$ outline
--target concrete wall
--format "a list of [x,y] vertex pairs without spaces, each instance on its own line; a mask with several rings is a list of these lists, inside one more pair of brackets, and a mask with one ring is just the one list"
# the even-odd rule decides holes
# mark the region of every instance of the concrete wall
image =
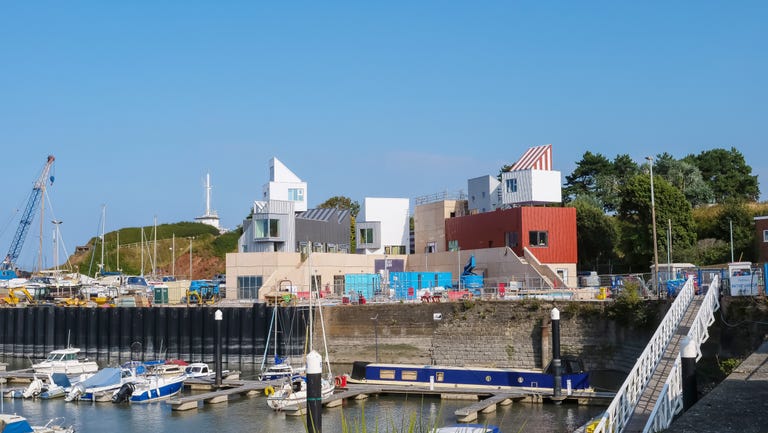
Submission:
[[416,254],[425,253],[428,243],[434,242],[436,248],[434,252],[442,252],[447,251],[447,243],[445,233],[445,220],[452,217],[467,215],[467,202],[464,200],[444,200],[418,206],[415,208],[414,217],[414,226],[415,250]]
[[318,278],[323,289],[328,285],[333,288],[334,276],[342,276],[346,274],[359,274],[372,272],[375,267],[375,261],[386,258],[406,260],[407,256],[387,255],[368,255],[329,253],[312,253],[308,258],[302,259],[302,255],[298,253],[230,253],[226,255],[227,283],[227,299],[238,299],[237,282],[239,276],[263,276],[262,287],[259,291],[260,298],[264,299],[264,294],[277,289],[281,281],[285,281],[284,286],[294,286],[297,291],[308,291],[310,276],[310,272]]
[[[634,329],[624,329],[605,317],[602,304],[580,302],[571,307],[566,303],[485,301],[473,303],[412,304],[389,304],[327,307],[323,309],[331,362],[350,363],[356,360],[374,361],[378,342],[379,361],[422,364],[461,365],[539,369],[545,367],[551,357],[550,310],[556,305],[561,311],[561,351],[563,356],[569,355],[581,357],[589,370],[617,370],[629,372],[651,335]],[[435,312],[443,317],[438,321],[434,320]]]

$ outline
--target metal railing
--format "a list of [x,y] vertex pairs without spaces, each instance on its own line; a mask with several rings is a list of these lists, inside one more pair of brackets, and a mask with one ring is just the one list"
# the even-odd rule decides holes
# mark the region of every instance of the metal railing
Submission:
[[675,300],[635,365],[597,425],[593,431],[594,433],[617,432],[622,432],[627,425],[640,398],[661,359],[668,344],[677,329],[694,297],[694,288],[693,279],[689,278]]
[[[681,357],[679,351],[674,365],[643,431],[644,432],[657,432],[667,429],[671,424],[675,416],[683,410]],[[701,345],[709,338],[708,327],[714,323],[715,319],[714,313],[719,307],[719,278],[715,277],[711,283],[695,319],[687,335],[696,344],[697,352],[697,362],[701,357]]]

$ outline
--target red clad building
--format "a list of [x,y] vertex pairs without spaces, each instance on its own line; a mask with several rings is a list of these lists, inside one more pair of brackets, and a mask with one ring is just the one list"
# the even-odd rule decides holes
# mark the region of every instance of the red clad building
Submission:
[[447,248],[453,250],[457,248],[463,250],[504,247],[508,245],[518,256],[523,257],[523,248],[527,248],[542,263],[577,263],[577,253],[576,209],[571,207],[517,207],[447,219],[445,225]]

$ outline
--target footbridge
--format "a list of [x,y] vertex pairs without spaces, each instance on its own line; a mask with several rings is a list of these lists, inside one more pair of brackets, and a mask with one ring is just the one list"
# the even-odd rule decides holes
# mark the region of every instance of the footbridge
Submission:
[[602,417],[590,423],[586,430],[596,433],[614,432],[621,433],[658,432],[666,429],[683,409],[683,394],[680,350],[683,338],[687,337],[697,344],[697,362],[701,355],[701,344],[709,338],[708,328],[714,321],[714,312],[719,309],[719,298],[720,280],[716,275],[708,286],[702,286],[703,294],[697,294],[693,279],[689,278],[676,298],[650,341]]

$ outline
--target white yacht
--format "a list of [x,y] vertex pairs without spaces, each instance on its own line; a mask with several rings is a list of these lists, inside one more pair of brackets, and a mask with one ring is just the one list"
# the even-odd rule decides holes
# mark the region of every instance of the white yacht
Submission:
[[96,362],[85,359],[81,360],[78,356],[80,349],[71,347],[64,349],[53,350],[44,361],[33,364],[32,367],[35,373],[45,374],[54,373],[63,373],[69,375],[78,375],[86,373],[95,373],[99,368]]

